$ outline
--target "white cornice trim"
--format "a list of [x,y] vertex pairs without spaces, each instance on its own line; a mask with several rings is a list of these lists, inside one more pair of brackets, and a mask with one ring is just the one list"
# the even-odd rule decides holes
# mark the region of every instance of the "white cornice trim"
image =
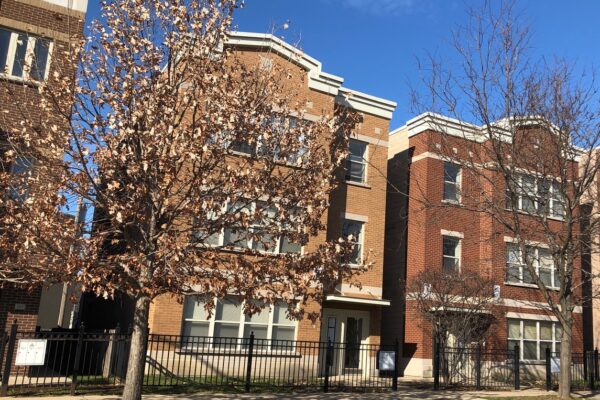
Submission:
[[88,0],[44,0],[44,2],[56,5],[85,13],[87,9],[88,4]]
[[337,103],[351,108],[388,119],[391,119],[397,104],[396,102],[373,96],[360,92],[346,88],[340,87],[339,93],[336,99]]
[[327,295],[326,298],[327,301],[333,301],[349,303],[364,304],[373,305],[388,306],[392,303],[388,300],[380,299],[370,299],[351,297],[335,295]]
[[267,48],[297,64],[308,72],[308,84],[309,88],[333,95],[337,103],[354,109],[390,120],[397,104],[394,102],[342,87],[343,78],[322,71],[322,63],[306,54],[306,53],[271,34],[231,31],[228,36],[227,44],[231,46]]

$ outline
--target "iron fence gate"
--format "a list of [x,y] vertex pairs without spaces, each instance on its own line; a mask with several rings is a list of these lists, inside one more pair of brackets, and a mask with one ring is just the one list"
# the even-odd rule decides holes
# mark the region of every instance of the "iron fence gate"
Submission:
[[[220,338],[193,336],[159,335],[149,335],[143,381],[145,387],[179,387],[216,389],[229,388],[238,391],[249,391],[253,388],[301,390],[396,390],[398,371],[398,342],[391,345],[359,344],[355,345],[338,342],[322,342],[287,340],[270,340],[255,338],[253,333],[249,338]],[[29,393],[36,391],[51,391],[75,394],[77,390],[120,388],[124,384],[131,339],[130,334],[121,334],[117,331],[106,333],[89,333],[81,329],[75,332],[19,332],[14,324],[9,334],[3,333],[0,337],[1,385],[0,395]],[[45,351],[39,365],[20,365],[17,355],[31,339],[44,342]]]

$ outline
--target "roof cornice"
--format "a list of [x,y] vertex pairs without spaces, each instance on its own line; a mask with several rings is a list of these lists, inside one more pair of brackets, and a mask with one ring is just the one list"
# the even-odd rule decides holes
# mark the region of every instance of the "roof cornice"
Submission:
[[364,112],[391,120],[392,114],[396,107],[396,102],[387,100],[342,87],[344,81],[342,77],[327,73],[322,71],[322,63],[299,49],[287,43],[281,39],[271,34],[231,31],[226,42],[231,46],[262,48],[269,49],[303,68],[308,74],[308,84],[309,88],[335,96],[335,100],[339,104]]

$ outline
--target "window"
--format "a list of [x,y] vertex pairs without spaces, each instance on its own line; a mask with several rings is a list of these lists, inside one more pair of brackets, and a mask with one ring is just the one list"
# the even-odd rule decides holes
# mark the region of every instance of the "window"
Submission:
[[346,162],[346,173],[345,178],[347,181],[363,183],[366,181],[366,156],[367,144],[356,140],[350,139],[349,144],[349,155]]
[[461,178],[460,167],[456,164],[448,162],[444,162],[444,191],[443,198],[445,201],[456,202],[460,202],[460,192]]
[[[208,315],[204,309],[205,303],[199,300],[194,296],[186,296],[184,306],[183,336],[197,336],[219,338],[249,338],[253,331],[256,339],[279,340],[294,340],[296,332],[296,323],[286,316],[288,305],[284,302],[279,302],[271,306],[265,307],[262,311],[251,316],[243,313],[243,305],[236,296],[227,296],[222,299],[217,299],[212,318],[207,319]],[[212,341],[216,347],[233,343],[230,341],[216,341]]]
[[506,207],[509,209],[515,208],[517,210],[533,214],[539,213],[551,216],[557,218],[563,218],[565,210],[564,207],[564,202],[561,195],[559,182],[545,178],[539,178],[529,175],[520,175],[514,180],[515,192],[514,197],[509,189],[506,190]]
[[526,260],[530,261],[534,267],[536,272],[543,283],[550,288],[558,288],[559,284],[559,279],[557,275],[552,256],[548,249],[540,247],[526,246],[527,260],[522,254],[519,245],[512,243],[506,243],[506,281],[510,283],[515,283],[534,284],[535,282],[527,267]]
[[37,81],[42,81],[46,79],[48,70],[53,42],[47,39],[30,35],[25,33],[15,32],[4,28],[0,28],[0,74],[11,77],[25,79],[31,79]]
[[28,176],[31,172],[35,161],[31,158],[26,156],[17,156],[11,166],[10,173],[13,177],[8,188],[8,195],[10,199],[21,201],[26,200],[29,194],[29,186],[27,180]]
[[452,236],[443,235],[443,268],[444,272],[449,273],[460,273],[460,239]]
[[[208,234],[201,226],[201,221],[195,220],[193,224],[197,226],[192,235],[192,240],[196,240],[206,246],[225,247],[240,250],[249,248],[263,253],[276,254],[283,254],[300,253],[302,249],[301,244],[292,242],[285,234],[273,234],[273,226],[277,224],[277,211],[274,207],[263,202],[254,202],[246,203],[240,201],[228,204],[222,211],[225,214],[246,213],[250,218],[258,212],[261,218],[251,223],[249,228],[229,226],[216,233]],[[208,219],[218,219],[219,215],[213,213],[208,216]],[[283,231],[288,231],[293,227],[286,227],[282,225]],[[295,210],[288,211],[293,214]],[[289,219],[294,220],[293,215]],[[287,221],[290,225],[293,221]]]
[[354,265],[360,265],[362,262],[362,252],[363,232],[362,234],[363,227],[363,223],[358,221],[348,220],[344,220],[342,234],[345,239],[352,235],[355,244],[352,251],[348,258],[348,263]]
[[521,360],[527,360],[538,361],[545,360],[546,348],[549,348],[551,352],[560,353],[560,348],[561,328],[558,323],[550,321],[520,320],[515,319],[507,319],[508,331],[508,345],[509,349],[514,349],[515,344],[519,346],[521,354],[520,355]]

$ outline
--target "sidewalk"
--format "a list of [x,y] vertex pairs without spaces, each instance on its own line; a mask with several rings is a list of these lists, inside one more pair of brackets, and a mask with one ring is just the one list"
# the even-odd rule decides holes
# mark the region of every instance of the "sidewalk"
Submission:
[[[398,392],[370,393],[304,393],[292,394],[288,393],[276,394],[222,394],[207,392],[201,392],[193,394],[153,395],[144,395],[143,400],[187,400],[230,399],[263,400],[299,399],[308,400],[324,399],[329,400],[356,400],[360,399],[375,400],[418,399],[428,399],[435,400],[456,399],[461,400],[516,399],[531,397],[536,400],[552,399],[555,393],[539,390],[505,391],[440,391],[424,390],[405,387],[400,387]],[[112,396],[92,395],[94,396],[87,396],[35,397],[19,397],[13,398],[20,400],[30,399],[43,400],[118,400],[120,397]],[[589,392],[575,392],[572,397],[590,399],[600,399],[600,393],[593,395]]]

